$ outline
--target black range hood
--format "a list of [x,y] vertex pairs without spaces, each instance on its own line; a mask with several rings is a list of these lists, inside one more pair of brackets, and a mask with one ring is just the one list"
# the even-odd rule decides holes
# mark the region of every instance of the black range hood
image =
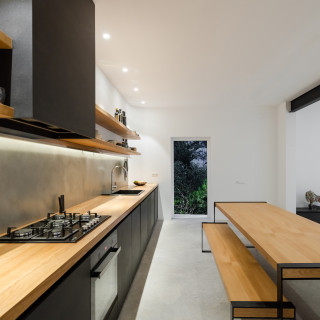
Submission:
[[38,121],[34,119],[15,119],[17,118],[10,119],[4,118],[0,118],[0,133],[18,136],[31,139],[41,139],[45,138],[58,139],[83,139],[88,137],[79,134],[62,128],[57,127],[53,125]]
[[7,94],[6,104],[14,108],[15,112],[15,119],[0,119],[0,132],[32,137],[65,138],[93,138],[95,134],[95,12],[93,0],[0,0],[0,29],[13,39],[13,50],[0,50],[0,70],[6,71],[0,77],[1,86],[5,87]]

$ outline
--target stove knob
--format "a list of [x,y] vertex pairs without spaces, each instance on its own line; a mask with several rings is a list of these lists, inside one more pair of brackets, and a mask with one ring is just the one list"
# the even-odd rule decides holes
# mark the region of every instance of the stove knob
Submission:
[[87,225],[83,225],[82,228],[83,231],[87,231],[88,230],[88,226]]

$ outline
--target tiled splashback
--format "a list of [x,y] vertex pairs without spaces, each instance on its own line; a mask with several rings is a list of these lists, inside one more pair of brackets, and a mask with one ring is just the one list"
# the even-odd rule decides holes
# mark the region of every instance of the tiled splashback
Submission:
[[[58,196],[64,193],[66,208],[82,202],[106,192],[110,192],[111,184],[111,170],[116,165],[123,165],[125,158],[63,148],[35,143],[0,137],[0,233],[5,232],[8,226],[18,227],[44,217],[49,212],[58,212]],[[127,181],[123,179],[123,171],[116,169],[115,176],[119,187],[127,185]]]

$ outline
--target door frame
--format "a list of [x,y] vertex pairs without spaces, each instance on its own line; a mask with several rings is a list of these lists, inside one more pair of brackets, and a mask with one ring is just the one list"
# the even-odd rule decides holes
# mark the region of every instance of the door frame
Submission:
[[[197,218],[201,218],[201,219],[210,217],[209,209],[210,205],[209,205],[211,198],[209,195],[211,192],[211,175],[212,177],[211,170],[211,137],[171,137],[171,200],[170,198],[171,215],[172,219],[178,219],[189,218],[193,219]],[[207,141],[207,214],[205,215],[178,214],[174,214],[174,141]]]

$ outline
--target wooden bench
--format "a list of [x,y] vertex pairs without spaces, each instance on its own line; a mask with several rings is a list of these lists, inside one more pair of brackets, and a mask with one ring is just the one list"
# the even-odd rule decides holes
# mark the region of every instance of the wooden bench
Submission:
[[[209,223],[203,222],[202,227],[205,233],[227,293],[229,299],[231,303],[231,319],[238,318],[244,318],[255,319],[259,318],[278,319],[277,289],[274,283],[250,252],[230,228],[227,223]],[[283,310],[283,319],[295,319],[295,308],[293,304],[289,302],[284,297]]]

